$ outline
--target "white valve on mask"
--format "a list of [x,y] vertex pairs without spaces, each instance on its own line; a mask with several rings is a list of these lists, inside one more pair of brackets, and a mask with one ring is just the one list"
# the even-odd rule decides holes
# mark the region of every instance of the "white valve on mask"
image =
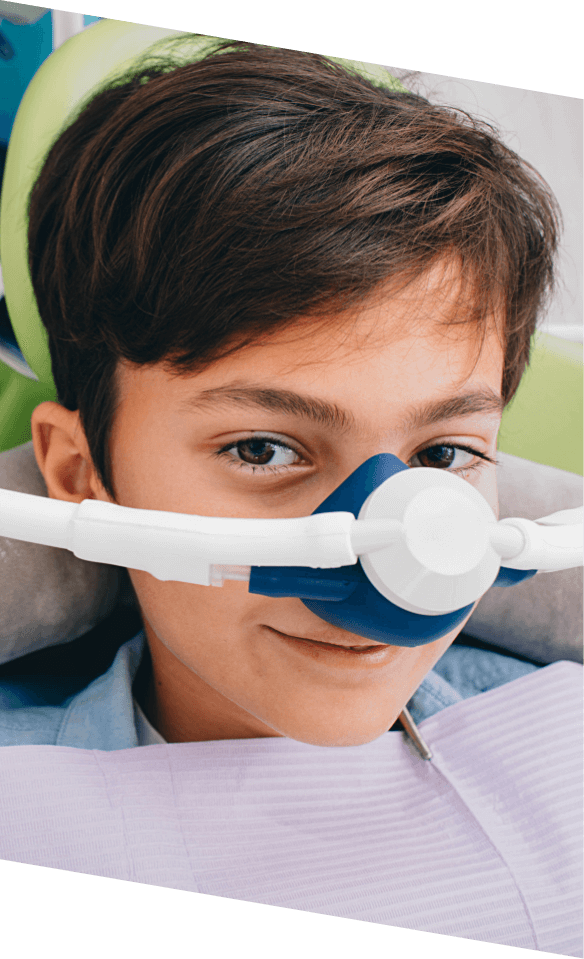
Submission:
[[437,490],[434,485],[416,494],[406,507],[403,518],[405,541],[410,554],[428,571],[448,576],[461,576],[475,569],[483,559],[490,545],[489,532],[493,519],[482,506],[470,500],[463,492],[446,488]]
[[484,497],[473,487],[459,477],[429,468],[418,468],[397,473],[374,490],[363,504],[358,520],[370,521],[388,517],[402,524],[403,535],[385,548],[370,552],[360,557],[363,569],[372,583],[383,596],[403,609],[428,615],[438,615],[462,608],[480,598],[493,583],[499,572],[501,557],[491,543],[490,532],[498,521]]
[[400,607],[415,613],[438,615],[462,608],[480,598],[496,580],[501,565],[520,570],[553,571],[583,565],[582,509],[567,510],[535,522],[519,518],[499,521],[484,498],[474,487],[455,475],[426,468],[399,472],[375,489],[364,503],[358,520],[368,523],[392,521],[402,526],[403,534],[385,547],[369,551],[360,556],[361,565],[372,583],[383,596]]

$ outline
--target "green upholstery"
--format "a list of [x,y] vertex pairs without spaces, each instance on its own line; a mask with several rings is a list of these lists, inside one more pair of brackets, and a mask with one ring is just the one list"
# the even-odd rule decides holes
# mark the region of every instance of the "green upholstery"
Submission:
[[499,450],[529,460],[583,475],[583,348],[581,343],[568,341],[548,334],[538,333],[535,339],[531,362],[512,401],[504,412],[499,437]]
[[[17,114],[10,141],[5,168],[0,215],[0,253],[7,306],[18,343],[38,383],[0,363],[0,452],[30,440],[30,414],[38,403],[55,397],[45,331],[39,316],[28,272],[26,199],[52,142],[96,89],[142,60],[154,43],[156,52],[166,53],[171,42],[174,63],[197,58],[216,42],[216,38],[187,36],[181,41],[172,40],[181,35],[176,31],[111,20],[101,20],[59,47],[42,65],[28,87]],[[500,447],[504,452],[582,474],[582,346],[540,335],[531,366],[503,420]],[[403,89],[400,83],[380,67],[338,59],[378,83],[394,89]]]

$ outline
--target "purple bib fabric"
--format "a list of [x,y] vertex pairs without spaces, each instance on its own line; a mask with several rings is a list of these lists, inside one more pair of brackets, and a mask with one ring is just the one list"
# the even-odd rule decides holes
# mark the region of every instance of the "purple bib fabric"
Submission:
[[434,755],[432,762],[422,761],[400,732],[387,733],[368,745],[349,747],[316,747],[280,738],[160,745],[111,751],[52,746],[10,746],[0,749],[0,858],[232,898],[574,956],[582,956],[582,667],[562,661],[448,708],[421,723],[420,728]]

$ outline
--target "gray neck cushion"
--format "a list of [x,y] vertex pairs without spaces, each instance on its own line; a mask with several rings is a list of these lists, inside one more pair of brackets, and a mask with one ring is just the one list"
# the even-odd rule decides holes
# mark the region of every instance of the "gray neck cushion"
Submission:
[[[118,608],[135,601],[126,572],[116,567],[89,563],[78,559],[69,551],[26,543],[0,537],[0,569],[2,596],[0,608],[0,664],[45,647],[72,641],[90,630]],[[483,597],[465,629],[465,634],[510,652],[545,664],[564,659],[582,662],[582,568],[554,573],[544,573],[511,588],[493,588]],[[515,516],[536,519],[560,510],[582,505],[582,478],[574,474],[500,453],[499,484],[501,518]],[[0,454],[0,487],[45,496],[47,491],[33,453],[32,442]]]

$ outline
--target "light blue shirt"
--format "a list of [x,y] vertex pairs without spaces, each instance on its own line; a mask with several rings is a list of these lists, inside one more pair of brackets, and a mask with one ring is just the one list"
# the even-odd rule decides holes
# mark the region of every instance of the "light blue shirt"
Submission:
[[[142,631],[120,647],[110,668],[86,686],[57,705],[43,704],[42,687],[35,690],[34,684],[11,681],[0,682],[0,745],[40,745],[45,744],[103,750],[124,749],[139,746],[132,687],[145,648],[145,638]],[[416,723],[457,702],[506,683],[535,670],[536,666],[502,654],[457,645],[451,646],[424,680],[407,705]]]

